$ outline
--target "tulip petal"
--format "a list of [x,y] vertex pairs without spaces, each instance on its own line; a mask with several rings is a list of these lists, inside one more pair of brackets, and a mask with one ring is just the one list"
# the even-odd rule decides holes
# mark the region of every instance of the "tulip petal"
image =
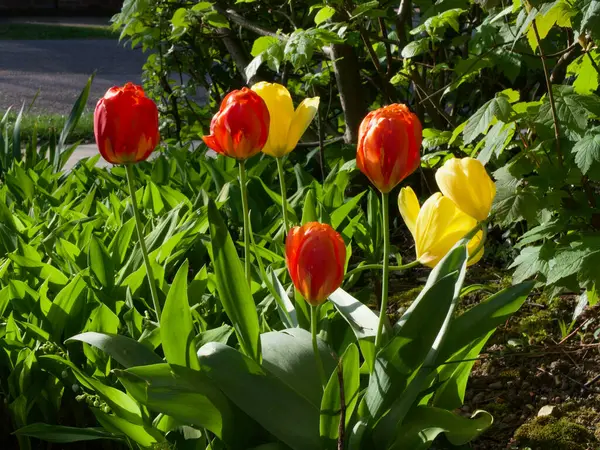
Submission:
[[309,126],[317,112],[320,100],[319,96],[311,98],[304,99],[297,108],[292,119],[287,136],[286,153],[291,152],[296,146],[298,142]]
[[290,125],[294,116],[294,111],[292,99],[288,90],[282,85],[275,83],[260,82],[254,85],[250,88],[259,95],[265,102],[269,111],[270,119],[269,136],[266,144],[261,151],[275,157],[282,157],[286,152],[287,138]]
[[398,205],[400,213],[406,225],[414,239],[416,235],[416,223],[420,210],[420,206],[417,198],[411,187],[405,187],[401,189],[398,198]]

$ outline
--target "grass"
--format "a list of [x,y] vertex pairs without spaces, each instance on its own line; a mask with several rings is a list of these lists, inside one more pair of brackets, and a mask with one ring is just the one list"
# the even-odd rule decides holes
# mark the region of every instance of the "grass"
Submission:
[[94,26],[74,25],[26,23],[0,23],[0,40],[57,40],[80,39],[117,39],[119,34],[111,30],[109,26]]
[[[30,142],[37,123],[37,135],[38,141],[42,141],[46,140],[50,137],[52,128],[58,137],[66,121],[68,116],[60,114],[41,114],[37,115],[23,115],[20,129],[22,142]],[[83,113],[77,125],[70,135],[69,142],[82,141],[91,141],[94,139],[93,128],[93,113],[90,111]],[[17,114],[12,112],[8,116],[9,129],[12,130],[16,119]],[[0,117],[3,117],[3,112]]]

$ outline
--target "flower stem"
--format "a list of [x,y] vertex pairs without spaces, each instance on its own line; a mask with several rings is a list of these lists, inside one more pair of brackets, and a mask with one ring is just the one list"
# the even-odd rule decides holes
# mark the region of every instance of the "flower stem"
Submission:
[[140,214],[135,194],[134,175],[133,169],[131,164],[125,164],[128,185],[132,202],[137,233],[141,251],[146,269],[148,281],[154,308],[158,323],[160,324],[161,310],[158,298],[158,294],[155,283],[155,280],[144,237]]
[[318,311],[319,306],[315,306],[311,305],[311,330],[313,351],[315,356],[315,359],[321,382],[323,388],[325,388],[327,382],[321,359],[318,347],[317,340]]
[[250,253],[250,235],[249,212],[247,189],[247,180],[245,164],[245,160],[239,160],[239,169],[240,187],[242,196],[242,200],[244,229],[244,238],[245,260],[245,273],[248,285],[251,286],[251,276]]
[[[348,278],[353,275],[361,272],[367,270],[379,270],[383,269],[383,264],[366,264],[361,266],[357,267],[346,273],[345,278]],[[408,263],[403,265],[393,266],[389,266],[388,269],[390,271],[402,271],[419,265],[421,263],[417,260]]]
[[390,240],[389,223],[389,193],[382,193],[382,220],[383,242],[383,254],[382,277],[382,286],[380,312],[378,326],[375,343],[375,356],[381,345],[382,336],[384,324],[387,317],[388,295],[389,267]]
[[287,207],[287,194],[285,180],[283,164],[283,160],[284,156],[279,158],[276,158],[278,171],[278,175],[280,184],[282,202],[283,218],[285,230],[285,235],[289,230],[289,221]]

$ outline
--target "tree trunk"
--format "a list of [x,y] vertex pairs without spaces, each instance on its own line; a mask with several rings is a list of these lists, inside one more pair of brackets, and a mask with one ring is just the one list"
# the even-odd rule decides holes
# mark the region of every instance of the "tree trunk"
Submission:
[[347,143],[356,143],[358,139],[358,132],[359,126],[367,111],[366,105],[362,93],[362,88],[358,61],[355,52],[351,46],[344,44],[333,44],[325,50],[332,61],[334,69],[341,104],[344,114],[346,128],[343,140]]

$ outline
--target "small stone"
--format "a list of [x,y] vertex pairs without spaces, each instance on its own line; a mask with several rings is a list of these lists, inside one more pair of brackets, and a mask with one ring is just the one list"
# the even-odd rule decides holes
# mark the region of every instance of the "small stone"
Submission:
[[541,397],[540,398],[540,402],[545,403],[549,402],[548,401],[548,398],[543,396]]
[[533,405],[531,404],[526,404],[525,407],[530,410],[533,411],[535,409]]
[[483,392],[479,392],[481,393],[476,394],[474,398],[473,399],[473,403],[482,403],[485,399],[485,395]]
[[556,396],[554,399],[554,402],[558,404],[562,402],[562,400],[560,396]]
[[497,381],[489,385],[489,388],[492,389],[502,389],[503,385],[501,381]]
[[554,406],[550,405],[546,405],[539,409],[537,416],[539,417],[548,416],[552,415],[555,408]]

